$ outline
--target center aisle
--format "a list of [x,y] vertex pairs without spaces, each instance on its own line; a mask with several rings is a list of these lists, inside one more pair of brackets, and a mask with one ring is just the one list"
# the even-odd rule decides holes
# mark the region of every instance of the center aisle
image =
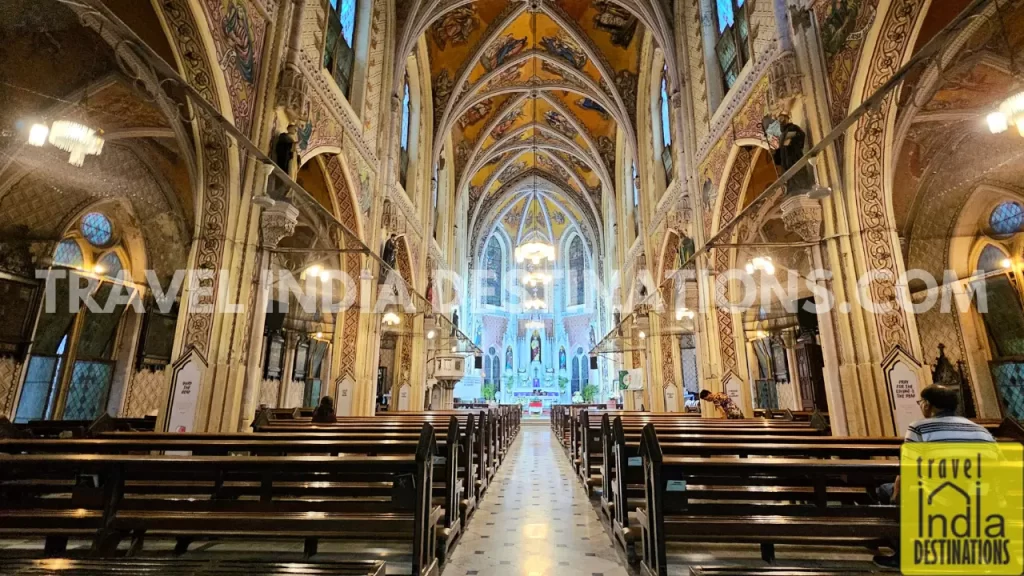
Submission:
[[494,576],[516,575],[529,576],[627,576],[627,572],[582,486],[574,476],[568,460],[546,421],[536,424],[523,423],[519,436],[509,453],[443,572],[443,576],[479,575]]

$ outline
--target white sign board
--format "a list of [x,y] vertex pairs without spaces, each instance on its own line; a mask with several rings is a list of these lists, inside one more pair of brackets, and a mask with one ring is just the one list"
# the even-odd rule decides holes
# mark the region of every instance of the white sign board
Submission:
[[742,382],[737,378],[732,375],[730,375],[724,386],[726,393],[733,402],[746,414],[747,412],[747,408],[744,401],[741,388]]
[[407,384],[403,384],[400,388],[399,395],[397,411],[408,411],[410,403],[410,386]]
[[665,408],[667,412],[679,412],[678,393],[678,388],[674,385],[671,384],[665,387]]
[[353,379],[349,376],[347,376],[337,383],[336,414],[338,416],[352,416],[352,402],[355,384]]
[[901,358],[891,365],[887,373],[890,401],[890,405],[897,434],[903,436],[911,423],[923,417],[917,402],[918,397],[918,377],[914,367]]
[[629,390],[642,391],[644,388],[643,376],[644,372],[642,368],[635,368],[628,370],[629,380]]
[[202,357],[194,349],[190,349],[174,366],[171,385],[171,392],[168,405],[166,431],[174,433],[185,433],[194,431],[197,410],[201,395],[202,382],[206,364]]

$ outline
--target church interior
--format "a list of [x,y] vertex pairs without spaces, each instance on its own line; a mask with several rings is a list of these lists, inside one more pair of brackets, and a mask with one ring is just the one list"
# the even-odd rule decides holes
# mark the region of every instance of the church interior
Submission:
[[[0,575],[137,574],[651,576],[824,576],[905,571],[926,574],[905,547],[909,504],[898,498],[902,463],[922,418],[953,418],[1013,448],[1024,436],[1024,0],[4,0],[0,5],[0,485]],[[1024,571],[1024,548],[1005,562]]]

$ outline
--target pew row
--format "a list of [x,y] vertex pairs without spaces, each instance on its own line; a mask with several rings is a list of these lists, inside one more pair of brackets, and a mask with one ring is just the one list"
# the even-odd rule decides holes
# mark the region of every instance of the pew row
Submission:
[[264,562],[247,560],[164,558],[120,558],[98,559],[64,558],[38,559],[0,559],[0,574],[11,576],[107,576],[113,574],[123,574],[136,576],[385,576],[385,563],[378,561],[284,562]]
[[[249,434],[136,434],[110,433],[101,438],[79,439],[0,439],[0,453],[15,454],[142,454],[157,452],[203,456],[225,456],[229,455],[270,456],[316,455],[321,456],[354,455],[414,455],[418,445],[418,434],[383,434],[370,432],[355,437],[329,436],[312,439],[298,438],[293,435],[283,438]],[[453,416],[445,433],[445,437],[438,440],[433,458],[433,503],[442,508],[443,515],[436,531],[438,558],[443,563],[466,526],[462,516],[466,477],[459,475],[463,449],[459,442],[461,429]],[[349,487],[352,494],[361,497],[381,497],[391,488],[377,484]],[[310,488],[310,493],[316,492],[316,488]]]
[[580,411],[578,418],[578,431],[573,438],[573,465],[581,481],[591,494],[603,485],[604,440],[601,427],[601,419],[604,415],[621,418],[628,434],[639,435],[645,424],[655,424],[661,429],[676,431],[690,431],[694,433],[710,433],[724,429],[729,434],[745,434],[771,433],[777,435],[798,436],[818,433],[805,423],[765,420],[761,419],[733,420],[704,419],[697,416],[689,416],[677,413],[602,412]]
[[316,555],[319,540],[386,540],[405,543],[412,549],[411,572],[414,576],[438,575],[435,532],[444,512],[431,501],[436,443],[432,427],[424,425],[413,454],[316,456],[201,456],[113,454],[0,454],[0,535],[45,538],[47,555],[63,554],[68,538],[92,538],[92,555],[112,556],[122,540],[130,539],[129,556],[141,550],[147,536],[177,538],[177,552],[185,552],[192,541],[203,539],[295,539],[303,541],[306,556]]
[[791,458],[787,457],[705,458],[664,454],[654,425],[644,428],[641,449],[646,507],[636,510],[641,534],[641,573],[650,576],[668,575],[666,543],[672,541],[749,543],[760,544],[764,561],[774,561],[774,544],[831,545],[876,547],[896,543],[899,537],[899,505],[879,505],[874,497],[877,487],[899,475],[899,460]]

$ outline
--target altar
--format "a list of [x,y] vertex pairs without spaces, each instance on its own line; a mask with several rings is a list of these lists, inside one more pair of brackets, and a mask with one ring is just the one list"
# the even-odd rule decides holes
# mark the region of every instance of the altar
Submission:
[[560,386],[553,369],[543,367],[539,361],[533,361],[528,369],[521,369],[517,372],[513,388],[509,391],[511,396],[510,401],[519,404],[525,408],[534,407],[539,401],[541,410],[549,410],[552,405],[566,402],[565,398],[569,393],[564,384]]

